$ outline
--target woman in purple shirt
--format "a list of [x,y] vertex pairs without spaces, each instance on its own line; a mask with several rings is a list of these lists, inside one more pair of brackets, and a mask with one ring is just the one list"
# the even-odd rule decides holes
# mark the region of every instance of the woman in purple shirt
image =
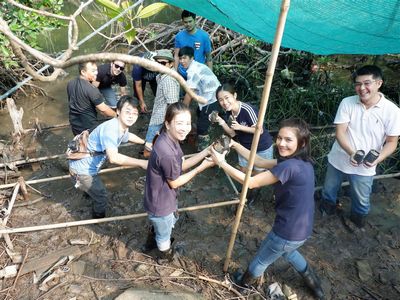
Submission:
[[[177,102],[168,106],[163,127],[161,133],[153,147],[149,161],[146,176],[146,181],[144,197],[144,207],[148,214],[148,217],[153,227],[148,236],[144,249],[146,253],[158,247],[157,260],[160,263],[173,260],[173,251],[171,245],[171,237],[172,229],[177,219],[177,196],[176,189],[189,181],[204,170],[214,165],[214,162],[203,159],[208,155],[209,147],[185,160],[179,142],[184,140],[191,129],[191,114],[189,108],[181,102]],[[198,164],[200,165],[186,173],[181,173]]]
[[[281,122],[276,141],[276,145],[278,152],[278,159],[269,160],[256,156],[255,165],[268,170],[251,177],[249,183],[249,189],[257,188],[267,185],[274,185],[276,215],[272,229],[263,241],[258,251],[240,280],[240,285],[245,286],[257,285],[266,268],[281,256],[292,265],[303,277],[307,285],[311,288],[318,299],[323,299],[324,295],[318,278],[304,258],[297,249],[302,246],[312,233],[314,214],[314,190],[315,186],[313,165],[310,155],[310,132],[306,123],[300,119],[289,119]],[[225,172],[239,182],[243,183],[245,178],[244,173],[228,164],[225,160],[225,154],[220,154],[212,149],[212,158]],[[233,142],[231,146],[241,155],[248,159],[250,155],[250,151],[238,143]]]

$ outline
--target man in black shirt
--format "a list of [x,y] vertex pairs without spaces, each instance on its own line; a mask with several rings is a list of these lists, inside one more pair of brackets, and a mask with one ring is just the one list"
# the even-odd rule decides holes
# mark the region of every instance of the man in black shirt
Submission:
[[96,80],[93,84],[98,87],[100,91],[103,95],[105,99],[105,103],[111,107],[115,109],[116,108],[118,99],[116,94],[112,88],[112,85],[117,84],[120,86],[120,96],[127,95],[127,88],[126,90],[127,82],[126,77],[124,73],[125,63],[117,60],[113,62],[101,65],[98,68],[98,72]]
[[92,130],[98,125],[97,116],[97,110],[106,117],[112,117],[116,116],[116,112],[114,110],[104,103],[104,99],[98,88],[91,83],[96,80],[97,72],[97,65],[93,62],[87,62],[79,64],[79,76],[68,82],[67,90],[69,105],[69,119],[73,134],[76,135],[87,129]]

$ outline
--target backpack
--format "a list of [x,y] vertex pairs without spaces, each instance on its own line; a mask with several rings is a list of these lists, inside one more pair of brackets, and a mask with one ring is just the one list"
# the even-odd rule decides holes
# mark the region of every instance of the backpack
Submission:
[[88,146],[89,130],[84,130],[83,132],[75,136],[72,141],[69,142],[67,148],[66,155],[67,159],[72,160],[77,160],[88,157],[98,155],[104,154],[104,152],[88,151],[87,146]]

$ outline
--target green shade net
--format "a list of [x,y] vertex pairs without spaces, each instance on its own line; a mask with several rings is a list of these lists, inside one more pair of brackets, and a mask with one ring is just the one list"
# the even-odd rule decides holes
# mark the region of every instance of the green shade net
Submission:
[[[306,51],[321,55],[336,54],[379,54],[400,53],[400,0],[380,0],[376,1],[366,0],[291,0],[282,43],[283,47]],[[273,42],[282,1],[273,0],[166,0],[165,2],[193,12],[225,27],[250,37],[270,43]]]

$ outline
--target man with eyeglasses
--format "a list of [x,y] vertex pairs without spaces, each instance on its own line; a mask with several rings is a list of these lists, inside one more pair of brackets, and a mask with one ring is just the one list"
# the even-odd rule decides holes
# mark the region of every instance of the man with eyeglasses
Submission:
[[124,62],[117,60],[113,62],[101,65],[98,68],[98,72],[95,84],[103,95],[106,101],[106,104],[115,109],[118,101],[117,96],[115,92],[112,87],[113,85],[118,84],[120,88],[120,97],[128,94],[127,87],[127,80],[125,74],[124,75],[125,64]]
[[337,199],[337,193],[341,186],[342,180],[346,178],[349,180],[351,192],[351,206],[350,219],[357,227],[361,228],[365,226],[370,207],[370,197],[373,181],[377,164],[383,161],[396,150],[400,133],[400,110],[398,106],[386,98],[379,90],[383,83],[383,76],[380,68],[373,65],[368,65],[358,69],[353,75],[353,83],[357,95],[343,99],[339,106],[334,122],[336,126],[336,140],[328,156],[328,165],[321,197],[320,210],[323,214],[332,215],[336,213]]
[[[156,76],[157,84],[157,89],[151,116],[145,140],[146,142],[143,154],[145,158],[149,157],[152,150],[153,139],[161,129],[163,124],[168,105],[179,101],[179,97],[180,85],[176,79],[167,74],[160,74]],[[174,58],[171,51],[166,49],[157,50],[157,54],[153,57],[155,61],[169,68],[174,67]]]
[[91,153],[87,157],[75,160],[69,160],[69,168],[71,176],[76,188],[86,193],[93,202],[93,210],[92,214],[93,218],[104,218],[106,214],[107,200],[107,191],[98,174],[101,167],[107,159],[113,164],[147,169],[147,160],[138,159],[119,153],[118,148],[120,144],[130,142],[143,145],[145,141],[136,135],[129,132],[129,127],[136,123],[138,116],[138,101],[131,96],[122,96],[118,102],[116,110],[118,116],[107,121],[96,127],[89,135],[87,150]]

